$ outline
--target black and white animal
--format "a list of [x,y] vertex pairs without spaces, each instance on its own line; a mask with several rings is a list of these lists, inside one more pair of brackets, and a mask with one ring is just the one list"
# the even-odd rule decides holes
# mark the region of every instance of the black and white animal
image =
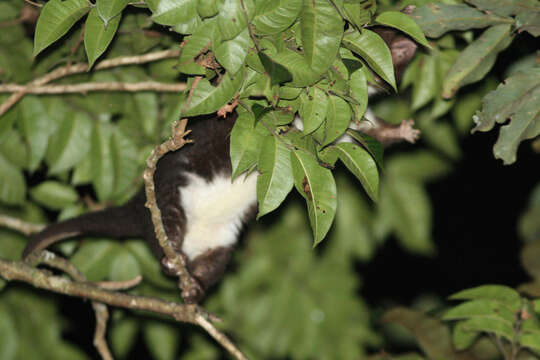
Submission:
[[[191,133],[190,137],[194,142],[175,152],[169,153],[159,160],[154,177],[157,204],[161,211],[165,230],[175,250],[186,257],[188,270],[198,283],[200,289],[183,300],[190,303],[199,302],[205,295],[205,291],[221,277],[229,261],[243,223],[254,216],[257,209],[256,186],[257,173],[231,181],[231,164],[229,156],[229,137],[237,115],[233,114],[223,119],[214,116],[190,122]],[[66,238],[83,235],[119,238],[144,238],[161,261],[164,255],[156,239],[149,211],[145,206],[145,193],[141,191],[125,205],[87,214],[52,225],[32,236],[23,253],[24,258]],[[394,31],[384,38],[392,50],[396,71],[400,73],[404,64],[410,61],[416,48],[413,41],[403,36],[396,36]],[[373,127],[373,120],[368,127]]]
[[[256,173],[231,181],[231,163],[229,157],[229,136],[236,118],[234,114],[223,119],[215,117],[194,120],[190,125],[192,144],[184,146],[181,150],[167,154],[159,160],[154,177],[157,204],[161,211],[165,230],[175,250],[186,256],[188,270],[200,286],[200,291],[185,300],[192,303],[200,301],[204,296],[204,291],[221,277],[229,260],[243,223],[254,216],[257,208],[256,187]],[[49,226],[43,231],[32,236],[23,253],[23,258],[68,237],[83,235],[119,238],[144,238],[148,243],[159,260],[165,256],[156,239],[149,211],[145,206],[146,195],[142,191],[123,206],[107,208],[101,211],[93,212]]]

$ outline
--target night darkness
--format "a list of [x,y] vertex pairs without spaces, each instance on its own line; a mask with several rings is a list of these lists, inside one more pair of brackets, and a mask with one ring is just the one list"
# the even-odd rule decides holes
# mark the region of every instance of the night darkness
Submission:
[[395,239],[387,241],[368,264],[357,266],[364,282],[361,293],[371,305],[380,305],[381,301],[390,299],[404,305],[410,304],[419,294],[428,292],[444,298],[455,292],[471,287],[492,283],[514,286],[527,281],[528,277],[520,265],[519,253],[522,244],[517,232],[518,217],[526,208],[529,195],[538,180],[538,156],[532,152],[529,142],[523,143],[519,150],[517,163],[506,167],[493,157],[492,148],[498,136],[498,131],[467,136],[461,143],[463,157],[449,175],[429,185],[428,190],[433,208],[433,230],[432,237],[437,247],[437,255],[431,258],[412,255],[400,248]]

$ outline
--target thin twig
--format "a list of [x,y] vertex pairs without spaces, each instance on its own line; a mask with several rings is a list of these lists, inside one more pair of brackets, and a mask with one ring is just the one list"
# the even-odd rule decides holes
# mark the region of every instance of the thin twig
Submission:
[[166,234],[162,220],[161,212],[156,202],[154,181],[153,178],[158,160],[167,153],[171,151],[175,151],[191,141],[183,138],[191,131],[186,131],[187,119],[184,119],[179,122],[175,121],[172,126],[172,137],[155,148],[147,160],[147,167],[142,175],[145,182],[145,191],[147,200],[145,206],[150,210],[156,236],[157,240],[165,255],[168,267],[175,270],[180,280],[180,285],[182,289],[182,297],[185,299],[190,297],[197,285],[195,281],[188,272],[186,266],[185,259],[175,251]]
[[27,3],[34,6],[42,8],[40,7],[43,7],[43,5],[32,1],[30,0],[23,0]]
[[[168,58],[178,57],[180,54],[180,50],[164,50],[143,55],[119,57],[102,61],[97,64],[93,67],[94,70],[98,70],[127,65],[140,64]],[[66,66],[56,69],[32,81],[26,85],[41,86],[60,78],[70,75],[84,72],[89,69],[87,63],[80,63]],[[0,106],[0,117],[4,114],[26,94],[25,91],[20,91],[13,94],[5,101]]]
[[114,290],[124,290],[129,289],[138,285],[142,280],[142,276],[139,275],[135,277],[135,278],[123,281],[110,281],[92,282],[95,284],[99,287],[103,289]]
[[237,359],[246,360],[248,359],[234,344],[209,321],[203,315],[199,314],[196,317],[196,322],[203,328],[232,355]]
[[95,301],[91,303],[96,317],[96,323],[94,335],[94,339],[93,343],[100,355],[103,360],[113,360],[113,357],[108,346],[106,339],[107,322],[109,317],[109,313],[106,305]]
[[168,92],[184,92],[186,88],[186,83],[163,83],[152,81],[144,81],[135,83],[113,82],[96,82],[75,84],[57,85],[45,85],[39,86],[11,84],[0,84],[0,93],[11,92],[23,92],[29,94],[52,94],[75,93],[85,93],[95,91],[119,91],[136,92],[145,91]]
[[12,217],[4,215],[0,215],[0,226],[15,230],[24,234],[28,236],[29,235],[41,231],[45,226],[45,225],[26,222],[17,218]]

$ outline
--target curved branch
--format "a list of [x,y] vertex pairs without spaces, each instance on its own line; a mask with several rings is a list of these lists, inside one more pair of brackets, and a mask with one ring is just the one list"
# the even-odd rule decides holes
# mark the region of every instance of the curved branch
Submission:
[[27,94],[52,94],[75,93],[84,93],[96,91],[117,91],[136,92],[143,91],[166,92],[184,92],[186,88],[186,83],[163,83],[152,81],[144,81],[135,83],[113,82],[95,82],[75,84],[57,85],[43,85],[39,86],[31,85],[5,84],[0,84],[0,93],[7,92],[23,92]]

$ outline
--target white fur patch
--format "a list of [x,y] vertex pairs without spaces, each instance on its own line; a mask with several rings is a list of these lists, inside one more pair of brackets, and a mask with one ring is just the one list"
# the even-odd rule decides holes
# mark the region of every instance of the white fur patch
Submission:
[[181,204],[185,212],[187,223],[187,229],[183,242],[182,250],[187,257],[192,259],[210,249],[222,246],[229,246],[235,243],[242,224],[242,220],[248,209],[257,202],[256,187],[257,173],[255,172],[246,177],[241,175],[232,183],[230,177],[223,175],[218,175],[210,182],[194,174],[188,174],[188,185],[180,188]]

